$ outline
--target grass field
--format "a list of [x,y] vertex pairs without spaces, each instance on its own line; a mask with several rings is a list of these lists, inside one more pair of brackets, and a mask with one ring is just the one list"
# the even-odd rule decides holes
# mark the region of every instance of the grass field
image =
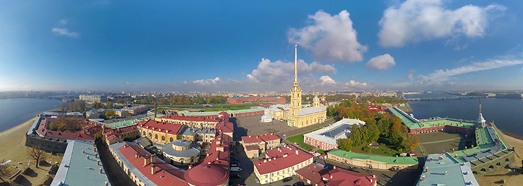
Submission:
[[364,145],[363,145],[355,147],[352,148],[352,152],[366,154],[378,155],[387,156],[392,156],[396,155],[400,152],[390,148],[383,144],[380,144],[377,149],[371,148],[370,147],[368,151],[364,151],[363,148],[367,146],[367,144]]
[[304,149],[308,150],[309,151],[313,149],[314,147],[305,143],[304,142],[304,135],[302,134],[298,134],[300,135],[297,135],[287,138],[288,141],[292,142],[297,144]]
[[216,111],[235,110],[249,109],[253,106],[256,106],[256,104],[215,104],[217,105],[212,105],[212,107],[205,107],[202,105],[168,105],[170,106],[163,105],[158,107],[158,111],[169,110],[181,110],[196,109],[200,109],[204,111],[211,111],[209,112]]

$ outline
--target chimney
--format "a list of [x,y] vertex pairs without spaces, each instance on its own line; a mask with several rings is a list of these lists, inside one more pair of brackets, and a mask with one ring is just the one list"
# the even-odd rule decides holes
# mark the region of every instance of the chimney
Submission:
[[334,166],[333,165],[333,169],[336,169],[338,167]]
[[156,156],[154,155],[153,154],[150,158],[150,162],[152,163],[156,163]]
[[300,155],[299,154],[298,150],[295,150],[296,155]]
[[155,174],[160,171],[160,168],[156,166],[153,165],[151,168],[151,174]]
[[428,167],[425,167],[425,172],[428,173]]
[[103,174],[103,169],[101,167],[99,170],[100,175],[101,174]]

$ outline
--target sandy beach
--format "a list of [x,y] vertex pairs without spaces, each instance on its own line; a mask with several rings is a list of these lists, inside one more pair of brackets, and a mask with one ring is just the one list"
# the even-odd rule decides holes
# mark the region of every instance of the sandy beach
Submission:
[[[6,161],[10,160],[12,161],[7,165],[15,167],[22,167],[28,164],[27,162],[31,161],[26,152],[27,147],[25,145],[25,138],[27,131],[31,126],[36,119],[35,117],[17,126],[7,130],[0,133],[0,147],[2,147],[2,151],[0,154],[0,161]],[[36,172],[36,176],[25,176],[28,181],[33,185],[38,185],[43,183],[48,173],[47,172],[50,168],[50,166],[46,167],[42,166],[37,169],[33,163],[30,168]],[[62,158],[62,155],[54,156],[49,154],[48,162],[60,162]]]
[[[510,172],[506,169],[502,169],[495,172],[482,176],[476,176],[477,181],[481,185],[498,185],[513,186],[522,185],[523,181],[523,174],[518,174]],[[518,137],[511,136],[503,133],[503,137],[511,146],[515,147],[516,156],[515,157],[515,162],[511,164],[514,166],[520,167],[522,166],[521,162],[523,154],[523,140]],[[505,181],[505,183],[500,183],[501,179]]]

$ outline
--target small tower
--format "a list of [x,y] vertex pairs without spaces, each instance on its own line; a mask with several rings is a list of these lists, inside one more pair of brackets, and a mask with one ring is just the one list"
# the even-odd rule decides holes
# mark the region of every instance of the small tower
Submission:
[[482,114],[482,107],[481,100],[479,100],[479,116],[476,122],[478,128],[486,127],[485,126],[486,120],[484,118]]
[[315,97],[314,96],[312,106],[315,108],[319,108],[321,105],[320,100],[316,94]]

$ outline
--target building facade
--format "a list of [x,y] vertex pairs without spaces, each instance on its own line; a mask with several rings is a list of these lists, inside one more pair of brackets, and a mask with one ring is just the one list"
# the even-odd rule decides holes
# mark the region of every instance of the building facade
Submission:
[[254,172],[261,185],[262,184],[266,184],[278,181],[283,179],[289,177],[296,175],[295,171],[307,166],[313,163],[313,157],[311,154],[302,151],[290,146],[281,147],[267,151],[267,155],[266,159],[262,160],[257,160],[253,161],[254,167]]

